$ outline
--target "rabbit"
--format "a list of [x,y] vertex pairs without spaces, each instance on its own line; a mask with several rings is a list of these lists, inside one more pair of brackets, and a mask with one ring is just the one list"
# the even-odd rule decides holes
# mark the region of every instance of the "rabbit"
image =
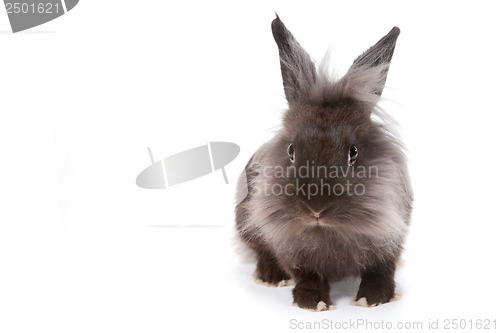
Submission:
[[282,126],[274,137],[258,149],[248,162],[238,184],[238,192],[247,193],[235,207],[236,234],[257,258],[255,276],[258,281],[274,286],[295,285],[292,292],[294,305],[314,311],[333,309],[330,293],[331,284],[349,277],[362,278],[354,300],[357,304],[372,307],[386,303],[395,298],[395,270],[409,228],[413,197],[404,146],[384,122],[386,116],[377,106],[385,85],[390,64],[400,30],[396,27],[355,60],[344,76],[337,80],[331,80],[324,64],[317,67],[277,15],[270,26],[279,51],[283,84],[288,107],[283,117]]

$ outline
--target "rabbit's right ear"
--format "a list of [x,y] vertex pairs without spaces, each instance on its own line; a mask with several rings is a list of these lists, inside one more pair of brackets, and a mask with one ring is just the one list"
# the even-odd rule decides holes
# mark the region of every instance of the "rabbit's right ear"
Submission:
[[279,49],[280,61],[282,75],[285,94],[289,104],[294,103],[299,97],[301,93],[307,90],[313,85],[316,80],[316,69],[314,64],[310,57],[304,50],[296,40],[280,19],[277,14],[276,17],[272,22],[271,26],[273,35]]
[[395,48],[398,37],[400,33],[400,29],[398,27],[394,27],[391,31],[365,52],[356,58],[347,74],[360,68],[371,68],[378,67],[382,68],[378,79],[371,83],[378,86],[374,88],[374,93],[380,96],[387,78],[389,67]]

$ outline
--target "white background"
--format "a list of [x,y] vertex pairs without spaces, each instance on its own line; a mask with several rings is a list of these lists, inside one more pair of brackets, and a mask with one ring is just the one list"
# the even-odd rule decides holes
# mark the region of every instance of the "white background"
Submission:
[[[498,275],[498,161],[499,30],[498,9],[494,2],[356,1],[246,3],[204,1],[194,2],[82,0],[70,13],[24,33],[12,34],[6,14],[0,14],[0,198],[0,332],[169,332],[230,330],[248,332],[291,331],[290,320],[305,322],[326,319],[342,322],[357,319],[422,322],[426,329],[429,320],[464,319],[497,319],[500,326]],[[408,147],[416,201],[404,264],[396,275],[401,301],[370,309],[350,306],[358,281],[349,281],[333,287],[332,296],[338,309],[315,314],[292,306],[291,288],[273,289],[255,284],[251,278],[254,266],[239,261],[232,244],[234,182],[251,154],[279,128],[281,113],[286,108],[276,47],[269,28],[275,11],[313,58],[320,60],[330,46],[333,65],[342,74],[354,58],[397,25],[402,28],[382,104],[400,123],[400,131]],[[202,145],[209,141],[227,141],[239,144],[242,152],[226,169],[231,185],[226,185],[220,172],[163,191],[145,190],[135,186],[135,176],[150,164],[146,147],[150,146],[156,159]],[[193,224],[221,227],[189,228]]]

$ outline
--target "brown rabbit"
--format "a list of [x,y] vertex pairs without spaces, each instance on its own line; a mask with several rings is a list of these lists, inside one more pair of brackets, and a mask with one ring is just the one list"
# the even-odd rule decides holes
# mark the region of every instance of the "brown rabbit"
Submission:
[[355,299],[371,306],[389,302],[395,295],[395,266],[401,252],[410,221],[412,193],[402,145],[383,123],[384,116],[377,107],[387,77],[389,66],[400,30],[395,27],[377,43],[356,59],[344,77],[332,83],[323,67],[317,70],[315,64],[278,17],[272,21],[272,31],[279,50],[284,89],[289,106],[283,118],[283,126],[274,138],[259,148],[249,161],[241,178],[239,192],[249,193],[236,206],[236,224],[239,236],[257,255],[257,278],[268,284],[279,285],[291,279],[296,282],[293,291],[294,301],[299,307],[316,310],[327,310],[332,303],[330,297],[330,284],[350,276],[361,276],[361,283]]

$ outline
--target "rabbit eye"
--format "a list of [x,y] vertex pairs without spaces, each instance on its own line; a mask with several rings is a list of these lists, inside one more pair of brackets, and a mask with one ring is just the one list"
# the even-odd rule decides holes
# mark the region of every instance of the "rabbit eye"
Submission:
[[291,162],[293,163],[295,160],[295,153],[293,145],[294,144],[290,144],[287,149],[288,155],[290,159]]
[[358,157],[358,149],[353,145],[352,144],[349,150],[348,162],[348,166],[349,164],[350,166],[354,165]]

